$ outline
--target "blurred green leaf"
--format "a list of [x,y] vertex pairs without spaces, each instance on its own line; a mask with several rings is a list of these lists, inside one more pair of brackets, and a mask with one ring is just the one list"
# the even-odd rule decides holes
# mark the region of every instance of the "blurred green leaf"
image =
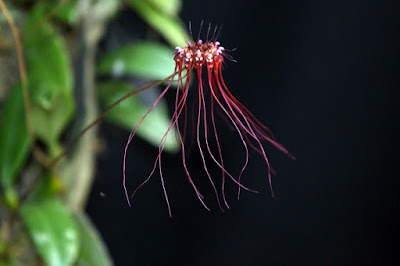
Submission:
[[52,172],[48,172],[43,174],[37,182],[31,194],[32,199],[36,201],[41,201],[53,197],[58,193],[59,193],[64,189],[64,185],[60,179],[61,178],[54,173]]
[[[45,14],[43,14],[46,9],[44,6],[39,4],[32,10],[30,15],[24,26],[24,49],[26,57],[28,69],[28,74],[32,93],[34,93],[35,99],[41,102],[47,102],[51,103],[53,97],[58,93],[70,94],[73,83],[72,72],[67,48],[61,35],[55,31],[51,24],[47,23],[44,19]],[[49,107],[47,103],[42,105]]]
[[[128,2],[131,6],[146,22],[163,35],[166,40],[173,46],[185,46],[187,41],[190,41],[191,39],[187,33],[186,28],[182,23],[178,17],[173,17],[169,16],[157,9],[152,6],[149,1],[137,0],[128,0]],[[156,2],[162,2],[160,0]],[[168,2],[167,0],[163,2]]]
[[105,245],[98,232],[92,223],[86,215],[82,213],[79,213],[75,215],[80,234],[80,242],[81,242],[79,254],[76,264],[78,266],[90,266],[94,265],[99,266],[106,266],[113,265],[109,254]]
[[118,49],[105,55],[100,61],[97,70],[99,74],[111,74],[115,76],[128,75],[132,75],[148,79],[161,80],[167,77],[173,73],[175,68],[175,62],[173,59],[173,50],[161,44],[152,42],[139,42],[137,43],[128,45]]
[[[155,146],[158,147],[169,126],[170,120],[166,103],[163,98],[143,121],[141,125],[137,130],[137,134]],[[129,130],[131,130],[135,123],[141,119],[146,113],[150,107],[150,105],[145,105],[138,95],[130,97],[121,103],[107,114],[106,118],[111,121]],[[110,105],[133,89],[129,84],[121,82],[109,82],[99,84],[99,94],[101,102],[106,106]],[[176,129],[173,127],[169,132],[165,145],[165,150],[171,152],[179,150],[180,146],[176,137]],[[143,92],[148,93],[149,91]],[[154,101],[154,99],[149,100]]]
[[[16,86],[10,93],[4,105],[0,119],[0,181],[5,192],[13,188],[15,179],[29,152],[29,140],[26,128],[25,121],[24,108],[22,98],[22,91],[21,86]],[[5,195],[13,195],[12,191],[10,191],[5,193]]]
[[8,208],[12,210],[16,210],[18,207],[19,201],[17,191],[15,187],[5,187],[4,190],[5,190],[3,199],[5,204]]
[[[173,51],[166,46],[159,43],[151,42],[138,42],[136,43],[127,45],[103,56],[99,61],[97,72],[100,74],[110,74],[116,77],[127,75],[153,80],[161,80],[171,75],[175,69],[175,62],[173,59]],[[177,85],[177,74],[175,80],[172,84],[175,88]],[[183,78],[186,74],[185,68],[182,72]]]
[[56,13],[55,11],[54,17],[58,20],[68,25],[74,25],[78,22],[79,18],[79,11],[77,7],[77,1],[73,1],[69,0],[70,1],[63,2],[61,7],[58,7],[63,0],[61,0],[56,3],[51,3],[49,12],[55,8],[56,8]]
[[67,48],[61,35],[55,31],[52,26],[43,20],[45,6],[41,4],[37,4],[31,13],[25,24],[24,31],[24,42],[28,73],[29,87],[32,100],[32,119],[35,134],[46,143],[50,150],[55,152],[59,149],[58,144],[58,139],[63,130],[73,114],[74,108],[73,94],[72,90],[73,86],[73,76]]
[[46,109],[41,106],[37,104],[31,106],[32,121],[34,125],[35,133],[45,142],[49,149],[51,156],[58,155],[62,149],[58,141],[58,139],[70,118],[71,116],[70,112],[73,110],[73,104],[72,99],[67,99],[61,95],[56,95],[52,102],[52,109]]
[[39,253],[48,265],[52,266],[53,265],[72,265],[75,261],[77,259],[79,247],[79,237],[77,228],[71,216],[62,204],[54,198],[53,198],[42,201],[25,203],[21,208],[20,214]]
[[181,0],[167,0],[169,1],[161,0],[145,0],[147,3],[156,9],[160,12],[172,17],[176,17],[178,14],[182,5]]

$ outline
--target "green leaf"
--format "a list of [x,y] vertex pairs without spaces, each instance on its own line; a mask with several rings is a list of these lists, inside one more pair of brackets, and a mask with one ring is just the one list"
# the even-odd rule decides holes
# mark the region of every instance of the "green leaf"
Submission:
[[[175,62],[173,59],[173,51],[166,46],[159,43],[151,42],[135,42],[137,43],[127,45],[103,56],[99,61],[97,70],[98,74],[110,74],[115,77],[126,75],[138,77],[153,80],[161,80],[171,75],[175,69]],[[179,75],[176,75],[175,80],[172,84],[175,88],[178,84],[176,81]],[[186,70],[183,70],[181,74],[184,78],[186,75]]]
[[73,84],[72,71],[67,48],[61,35],[55,31],[52,25],[43,20],[45,6],[38,4],[34,9],[25,24],[24,29],[24,49],[26,57],[30,84],[30,89],[34,95],[35,99],[43,102],[44,106],[50,107],[52,99],[57,93],[70,94]]
[[[147,93],[151,93],[153,91],[146,91],[138,95],[132,96],[122,102],[107,114],[106,118],[111,121],[129,130],[131,130],[135,123],[141,119],[146,113],[150,107],[151,104],[145,106],[143,99]],[[158,147],[169,126],[170,120],[166,103],[163,98],[143,121],[141,125],[137,130],[137,134],[155,146]],[[129,84],[121,82],[108,82],[99,84],[99,94],[101,102],[107,107],[123,96],[130,92],[133,88]],[[165,146],[165,150],[171,152],[175,152],[179,150],[180,146],[176,137],[176,130],[173,126],[167,136]],[[144,100],[154,102],[155,99],[150,96],[151,99],[146,99]]]
[[79,266],[90,266],[94,265],[99,266],[106,266],[113,265],[110,256],[104,243],[100,235],[92,223],[86,215],[82,213],[75,214],[75,216],[79,229],[81,242],[79,254],[76,265]]
[[22,91],[21,86],[16,86],[10,93],[4,105],[0,119],[0,181],[5,191],[11,189],[14,184],[16,177],[26,158],[29,153],[29,140],[26,128],[25,121],[24,108],[22,98]]
[[[178,17],[172,17],[167,15],[151,5],[148,1],[138,0],[129,0],[127,1],[134,10],[149,24],[161,34],[162,34],[167,41],[173,46],[185,46],[187,41],[190,41],[190,38],[186,31],[186,27],[184,27],[182,23]],[[163,2],[168,2],[167,0]]]
[[55,8],[56,12],[55,11],[54,17],[60,21],[68,25],[75,25],[79,20],[79,12],[77,4],[79,2],[75,1],[71,1],[63,2],[61,7],[59,7],[60,3],[60,1],[56,2],[58,3],[53,3],[52,2],[51,7],[49,12]]
[[145,0],[147,3],[156,9],[160,12],[169,16],[176,17],[181,8],[182,5],[181,0],[171,0],[167,1],[163,0]]
[[48,265],[60,265],[64,266],[73,264],[78,256],[79,244],[79,237],[77,228],[75,223],[71,216],[62,204],[57,200],[53,198],[44,201],[30,202],[25,203],[21,208],[20,214],[39,253]]
[[173,59],[173,50],[161,44],[152,42],[139,42],[137,43],[128,45],[118,49],[105,55],[100,61],[97,70],[99,74],[111,74],[115,76],[128,75],[132,75],[146,79],[161,80],[167,77],[173,73],[175,68],[175,62]]
[[28,74],[29,86],[32,104],[32,120],[34,127],[34,133],[45,142],[51,151],[55,152],[59,149],[58,144],[58,139],[66,125],[72,116],[74,110],[73,87],[73,76],[67,48],[61,35],[54,30],[54,28],[43,19],[45,7],[41,3],[35,6],[25,24],[24,31],[24,43]]
[[55,173],[51,172],[47,172],[42,175],[33,189],[32,193],[31,194],[31,198],[35,200],[36,201],[42,201],[53,197],[59,193],[65,188],[59,176],[55,175]]
[[72,99],[67,100],[66,98],[61,95],[57,95],[52,101],[53,108],[47,109],[44,108],[38,104],[32,105],[31,110],[32,118],[32,122],[34,126],[35,132],[46,144],[48,147],[52,156],[58,155],[62,148],[60,146],[58,139],[70,118],[71,117],[70,113],[73,108],[73,104]]

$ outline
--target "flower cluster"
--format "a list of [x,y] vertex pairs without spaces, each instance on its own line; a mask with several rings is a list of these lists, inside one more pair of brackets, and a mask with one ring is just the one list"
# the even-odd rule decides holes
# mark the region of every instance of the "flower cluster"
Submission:
[[[200,40],[196,42],[188,42],[187,47],[176,47],[175,62],[175,71],[169,83],[164,90],[150,108],[148,112],[135,126],[132,130],[125,148],[123,167],[123,183],[128,203],[130,198],[125,184],[125,177],[126,154],[129,144],[134,136],[138,127],[148,114],[171,87],[172,82],[177,78],[178,84],[175,100],[175,109],[168,128],[159,145],[159,151],[152,170],[144,182],[135,189],[131,197],[148,181],[158,167],[162,185],[170,216],[171,210],[164,182],[161,161],[161,155],[164,149],[165,142],[169,132],[175,126],[177,130],[177,138],[179,139],[182,151],[182,162],[184,171],[198,198],[205,208],[209,210],[208,206],[204,203],[204,198],[194,183],[187,165],[187,153],[185,143],[187,108],[187,101],[191,76],[194,71],[197,78],[198,108],[197,113],[196,140],[203,163],[204,169],[214,190],[219,207],[223,210],[223,204],[229,209],[228,203],[225,196],[225,185],[227,177],[238,186],[238,199],[241,189],[254,192],[258,192],[245,187],[241,182],[241,178],[249,160],[249,147],[257,151],[263,158],[267,167],[267,175],[272,195],[271,173],[272,171],[262,141],[267,141],[290,157],[294,158],[283,146],[276,141],[270,129],[265,126],[242,104],[234,97],[227,87],[222,75],[222,64],[227,55],[218,41],[205,41]],[[214,111],[218,107],[236,130],[245,150],[245,159],[237,179],[224,167],[223,152],[219,140]],[[205,158],[208,154],[221,170],[221,191],[222,201],[207,166]],[[218,154],[214,154],[210,148],[209,141],[209,134],[211,130],[218,149]],[[183,128],[180,127],[178,121],[182,113],[184,113],[184,121]],[[210,94],[210,107],[206,106],[205,93]],[[205,66],[205,75],[207,79],[203,79],[203,66]],[[204,141],[200,141],[200,136],[204,136]],[[212,118],[209,125],[208,118]]]

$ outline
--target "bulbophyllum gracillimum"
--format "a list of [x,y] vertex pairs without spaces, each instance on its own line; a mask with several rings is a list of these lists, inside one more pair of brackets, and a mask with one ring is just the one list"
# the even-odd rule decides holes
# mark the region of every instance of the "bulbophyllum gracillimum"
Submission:
[[[161,157],[169,131],[175,126],[181,148],[183,169],[189,182],[193,188],[198,198],[204,207],[209,210],[202,195],[193,181],[192,176],[187,164],[187,149],[185,140],[187,109],[187,100],[191,78],[194,74],[197,79],[198,106],[196,116],[197,120],[195,132],[196,141],[202,160],[205,172],[214,191],[220,209],[224,210],[223,204],[229,209],[228,203],[225,196],[225,185],[228,179],[238,186],[238,199],[242,189],[253,192],[258,192],[244,186],[241,182],[242,175],[248,164],[249,158],[249,147],[258,152],[264,160],[267,168],[267,177],[272,195],[273,194],[270,163],[266,154],[262,141],[268,142],[290,157],[294,158],[287,149],[276,141],[270,129],[265,126],[242,104],[232,95],[225,82],[222,73],[222,65],[225,58],[230,57],[217,40],[207,41],[198,40],[197,42],[188,42],[186,47],[176,47],[175,62],[175,70],[169,83],[149,109],[146,115],[136,123],[130,134],[125,148],[123,162],[123,185],[126,197],[130,206],[130,198],[151,178],[158,166],[162,186],[169,212],[171,217],[171,210],[164,182]],[[129,195],[126,185],[126,159],[128,147],[141,123],[157,104],[170,88],[175,79],[178,83],[175,98],[175,108],[168,128],[159,144],[158,153],[152,170],[147,178]],[[245,159],[240,172],[236,178],[225,167],[223,157],[223,151],[220,143],[214,115],[216,109],[220,109],[228,122],[234,127],[243,144],[245,155]],[[206,162],[206,156],[210,156],[212,162],[221,169],[221,187],[219,192],[213,180],[214,176],[211,175]],[[215,140],[218,152],[214,152],[210,149],[209,140],[212,136]],[[185,117],[183,125],[179,125],[178,121],[181,116]],[[211,98],[208,102],[205,98],[206,94]]]

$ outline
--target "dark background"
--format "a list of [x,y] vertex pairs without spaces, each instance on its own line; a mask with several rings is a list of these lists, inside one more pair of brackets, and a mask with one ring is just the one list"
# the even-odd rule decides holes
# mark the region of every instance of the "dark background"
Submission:
[[[262,121],[273,130],[278,140],[297,156],[297,161],[292,161],[270,146],[266,145],[270,160],[277,173],[272,179],[276,198],[271,198],[266,177],[266,167],[258,153],[251,153],[251,161],[244,176],[245,185],[260,190],[259,194],[243,193],[240,201],[235,200],[236,188],[232,183],[226,188],[231,209],[223,214],[218,208],[210,187],[200,180],[206,179],[198,152],[195,148],[190,155],[190,166],[213,212],[208,212],[201,205],[184,175],[180,155],[165,155],[163,161],[166,184],[172,208],[173,218],[169,218],[158,174],[134,197],[132,208],[127,207],[121,184],[122,154],[129,133],[104,123],[100,131],[107,149],[100,155],[96,178],[87,210],[105,239],[116,265],[170,264],[187,265],[246,265],[277,264],[322,265],[395,263],[399,257],[399,194],[398,155],[399,119],[395,106],[398,87],[395,81],[399,73],[399,44],[395,39],[399,32],[397,6],[379,1],[294,1],[282,3],[278,1],[208,1],[185,1],[181,15],[184,21],[192,21],[195,36],[201,20],[224,26],[219,40],[224,47],[238,49],[231,53],[238,63],[226,61],[224,77],[234,95]],[[156,149],[137,138],[129,150],[128,168],[136,185],[148,175],[155,159]],[[244,150],[237,134],[221,122],[219,126],[227,168],[237,172],[243,162]],[[220,171],[213,167],[213,176],[220,177]],[[173,94],[166,97],[173,104]]]

